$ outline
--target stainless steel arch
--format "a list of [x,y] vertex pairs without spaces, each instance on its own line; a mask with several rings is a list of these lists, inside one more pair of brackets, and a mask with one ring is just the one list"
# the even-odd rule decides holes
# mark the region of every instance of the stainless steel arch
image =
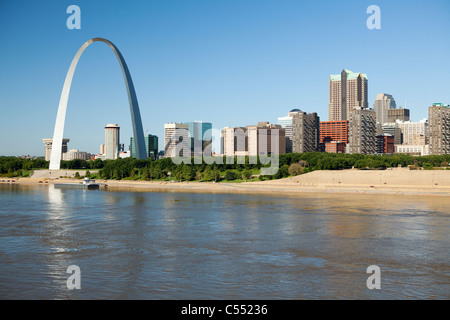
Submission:
[[137,98],[131,76],[125,61],[122,55],[116,46],[108,40],[103,38],[92,38],[83,44],[74,57],[67,73],[60,99],[55,126],[54,131],[49,170],[59,170],[60,166],[63,134],[68,100],[73,76],[79,59],[84,51],[91,43],[99,41],[107,44],[114,52],[120,64],[123,74],[127,90],[133,128],[133,132],[137,159],[147,159],[147,154],[145,151],[145,144],[142,123]]

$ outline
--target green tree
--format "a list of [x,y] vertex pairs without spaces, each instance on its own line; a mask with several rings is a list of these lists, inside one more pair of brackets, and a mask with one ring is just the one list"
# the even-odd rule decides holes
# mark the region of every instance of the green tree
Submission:
[[226,171],[225,175],[224,179],[225,177],[225,180],[236,180],[237,176],[235,172],[231,171]]
[[75,178],[76,179],[80,179],[81,177],[78,171],[75,173],[74,179]]
[[293,176],[296,176],[302,173],[303,171],[301,165],[298,163],[294,163],[289,166],[288,173]]
[[244,170],[242,173],[242,178],[245,180],[250,180],[252,177],[252,172],[249,170]]

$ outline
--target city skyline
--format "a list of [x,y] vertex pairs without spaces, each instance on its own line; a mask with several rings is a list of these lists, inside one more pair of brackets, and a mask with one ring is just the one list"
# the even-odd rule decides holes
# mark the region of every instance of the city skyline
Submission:
[[[213,123],[215,128],[237,127],[264,121],[274,123],[291,109],[298,108],[308,113],[316,112],[324,122],[328,114],[328,78],[346,68],[367,74],[369,79],[368,103],[371,107],[378,93],[388,92],[396,98],[398,108],[404,107],[404,99],[414,122],[428,117],[428,107],[435,103],[450,103],[449,77],[441,77],[438,71],[450,69],[450,62],[444,57],[450,46],[450,36],[444,32],[444,15],[450,11],[450,5],[447,1],[422,2],[412,5],[405,1],[394,4],[378,0],[382,13],[382,30],[370,30],[365,27],[367,2],[353,1],[341,6],[334,4],[300,4],[293,1],[229,2],[187,4],[175,1],[170,4],[146,3],[109,4],[105,13],[106,2],[77,1],[82,13],[81,30],[70,30],[65,27],[67,3],[54,4],[49,1],[16,3],[8,0],[0,5],[0,36],[8,45],[0,55],[3,72],[0,78],[0,102],[5,122],[1,125],[0,155],[45,155],[41,140],[52,136],[59,96],[70,61],[80,45],[92,37],[105,36],[120,47],[134,80],[141,110],[144,130],[163,139],[164,123],[201,120]],[[64,136],[71,139],[71,146],[94,153],[102,141],[104,123],[120,123],[124,142],[132,135],[123,80],[113,54],[96,43],[87,49],[89,53],[81,58],[69,100],[68,120]],[[352,47],[349,53],[345,46],[329,55],[323,53],[326,47],[339,48],[340,41],[333,39],[340,32],[348,32],[348,37],[363,44],[363,48]],[[311,30],[307,27],[319,18],[340,21],[337,30],[318,26]],[[18,42],[26,35],[32,35],[27,46]],[[386,43],[393,45],[388,54],[380,47]],[[348,19],[342,22],[338,17],[345,12]],[[134,18],[131,25],[127,13]],[[432,40],[426,36],[433,32]],[[17,123],[21,124],[21,130],[17,130]],[[20,94],[25,89],[28,95]]]

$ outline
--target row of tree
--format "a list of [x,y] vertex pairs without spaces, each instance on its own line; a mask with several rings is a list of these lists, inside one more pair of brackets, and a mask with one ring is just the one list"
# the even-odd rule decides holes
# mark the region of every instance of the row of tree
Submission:
[[[275,175],[262,177],[260,179],[277,179],[300,174],[316,170],[338,170],[351,168],[368,169],[383,169],[400,166],[404,167],[409,166],[413,169],[423,168],[428,169],[435,167],[449,167],[450,155],[432,156],[412,156],[403,154],[383,155],[341,154],[311,152],[300,154],[292,153],[279,155],[278,164],[274,163],[262,164],[260,158],[240,158],[228,159],[224,157],[212,164],[206,163],[204,159],[190,159],[192,164],[176,164],[171,158],[140,160],[131,158],[103,161],[99,159],[87,161],[83,160],[61,161],[61,169],[75,169],[98,170],[97,177],[103,179],[134,179],[151,180],[158,179],[197,180],[205,181],[234,180],[238,179],[249,180],[253,175],[258,175],[262,167],[274,166],[280,168]],[[0,157],[0,176],[23,176],[25,172],[37,169],[48,169],[49,163],[42,159],[25,159],[14,157]]]

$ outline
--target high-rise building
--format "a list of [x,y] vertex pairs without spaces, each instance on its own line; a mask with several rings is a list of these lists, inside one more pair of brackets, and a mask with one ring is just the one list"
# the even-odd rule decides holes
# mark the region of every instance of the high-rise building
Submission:
[[248,156],[248,133],[246,127],[238,127],[234,128],[226,127],[221,130],[222,142],[222,148],[223,146],[222,154],[226,156]]
[[376,154],[376,113],[371,110],[366,110],[359,108],[360,109],[355,109],[350,112],[349,127],[349,140],[348,149],[349,153],[356,154]]
[[450,105],[444,105],[441,103],[434,103],[429,109],[429,141],[430,145],[429,146],[431,155],[443,155],[450,154]]
[[397,123],[387,123],[382,126],[382,135],[390,135],[394,137],[394,143],[397,145],[402,144],[403,141],[402,136],[402,132]]
[[299,109],[293,109],[289,111],[287,116],[281,117],[278,118],[278,123],[284,130],[285,128],[285,137],[286,153],[292,153],[293,129],[292,125],[293,121],[293,115],[300,112],[303,112]]
[[192,122],[186,122],[188,128],[190,139],[191,152],[193,156],[202,156],[203,152],[208,145],[212,143],[212,124],[208,122],[196,121]]
[[[45,159],[46,161],[50,161],[51,156],[52,146],[53,139],[43,139],[43,141],[45,145]],[[63,154],[67,152],[68,148],[68,142],[71,140],[69,139],[63,139],[62,144],[61,160],[62,158],[63,160]]]
[[418,122],[404,121],[397,121],[397,126],[401,129],[402,135],[402,145],[424,145],[428,144],[428,119],[424,119]]
[[388,110],[396,108],[396,104],[394,99],[391,95],[383,93],[379,93],[378,95],[377,93],[373,106],[374,110],[376,113],[376,117],[377,123],[383,124],[388,122]]
[[117,159],[118,157],[120,145],[120,127],[116,124],[107,124],[105,127],[105,159]]
[[[152,159],[157,159],[159,150],[158,149],[158,137],[155,135],[149,134],[145,136],[144,137],[146,150],[147,158]],[[135,158],[136,156],[134,137],[130,137],[130,146],[129,148],[131,157]]]
[[340,121],[324,121],[320,122],[320,143],[325,143],[333,141],[342,143],[347,144],[348,142],[348,120],[342,120]]
[[[271,124],[268,122],[258,122],[258,125],[254,126],[247,126],[248,146],[248,156],[255,156],[275,154],[284,154],[286,151],[285,129],[282,128],[281,125]],[[274,141],[275,145],[272,144]]]
[[[183,157],[190,156],[190,150],[189,127],[187,124],[179,123],[166,123],[164,126],[165,131],[164,152],[164,157],[185,156]],[[177,147],[180,143],[184,143],[182,144],[177,153]]]
[[357,108],[368,109],[368,79],[366,74],[357,73],[344,69],[340,75],[331,75],[329,81],[329,121],[349,120],[349,113],[352,109]]
[[320,129],[320,119],[316,113],[308,113],[300,111],[292,114],[293,121],[292,122],[292,152],[297,153],[303,153],[307,152],[318,151],[319,147]]
[[410,110],[408,109],[401,108],[399,109],[389,109],[388,112],[388,118],[387,122],[390,123],[394,123],[398,120],[403,121],[409,121],[410,119]]

